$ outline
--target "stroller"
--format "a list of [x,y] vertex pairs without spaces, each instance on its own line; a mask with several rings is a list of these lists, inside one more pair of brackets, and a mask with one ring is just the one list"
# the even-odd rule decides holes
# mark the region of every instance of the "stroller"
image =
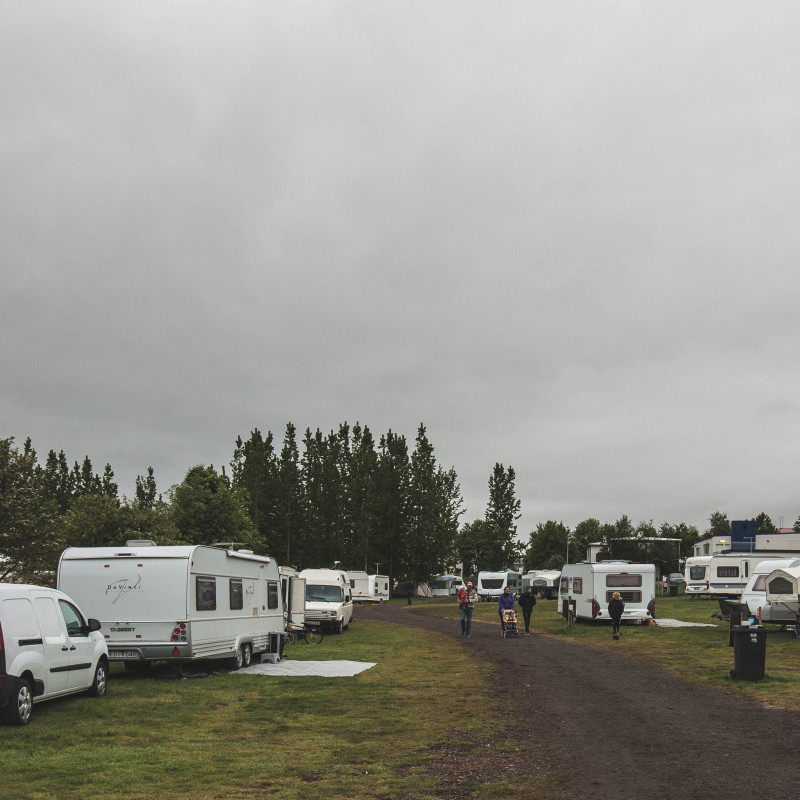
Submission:
[[502,618],[501,635],[503,638],[512,637],[518,637],[519,633],[517,625],[517,619],[515,611],[512,608],[503,610]]

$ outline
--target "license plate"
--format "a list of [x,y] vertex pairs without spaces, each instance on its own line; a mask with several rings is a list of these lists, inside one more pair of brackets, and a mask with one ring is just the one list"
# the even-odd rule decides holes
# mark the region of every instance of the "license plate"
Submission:
[[140,654],[134,650],[109,650],[109,659],[130,660],[140,660]]

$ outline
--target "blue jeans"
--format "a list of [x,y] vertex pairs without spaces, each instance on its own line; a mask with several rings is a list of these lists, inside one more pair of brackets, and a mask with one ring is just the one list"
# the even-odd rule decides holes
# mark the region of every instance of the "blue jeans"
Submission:
[[473,607],[462,609],[461,610],[460,618],[462,631],[462,635],[470,636],[471,622],[473,611]]

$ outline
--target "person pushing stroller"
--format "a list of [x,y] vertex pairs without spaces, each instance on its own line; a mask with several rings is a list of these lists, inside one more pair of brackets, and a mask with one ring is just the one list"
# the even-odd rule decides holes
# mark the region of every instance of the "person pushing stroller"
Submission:
[[510,587],[506,586],[503,592],[498,599],[498,609],[501,625],[501,632],[504,628],[504,624],[503,622],[504,616],[503,611],[508,610],[515,611],[515,600],[514,596],[511,592]]

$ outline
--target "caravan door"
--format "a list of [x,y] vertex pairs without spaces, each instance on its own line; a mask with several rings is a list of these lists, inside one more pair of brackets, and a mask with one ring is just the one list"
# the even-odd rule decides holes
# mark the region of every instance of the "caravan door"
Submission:
[[302,628],[305,626],[305,588],[306,582],[304,578],[292,577],[289,580],[288,621],[294,626]]

